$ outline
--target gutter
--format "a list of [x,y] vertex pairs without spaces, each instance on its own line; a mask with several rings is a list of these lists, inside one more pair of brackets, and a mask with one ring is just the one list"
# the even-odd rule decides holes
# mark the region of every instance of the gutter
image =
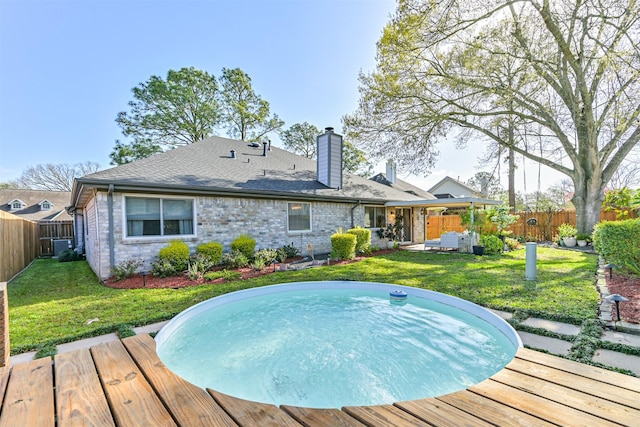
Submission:
[[359,199],[356,204],[352,207],[350,211],[351,221],[351,228],[355,228],[354,212],[357,207],[361,205],[361,201]]
[[115,247],[114,249],[115,241],[114,231],[113,208],[113,193],[115,188],[114,184],[109,184],[107,196],[108,208],[108,222],[109,244],[110,270],[115,266]]

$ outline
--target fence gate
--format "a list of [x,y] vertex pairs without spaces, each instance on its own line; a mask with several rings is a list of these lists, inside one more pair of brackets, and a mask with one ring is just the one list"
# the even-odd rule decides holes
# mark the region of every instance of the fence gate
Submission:
[[38,223],[38,229],[40,252],[40,256],[55,256],[62,250],[66,250],[69,246],[68,241],[70,241],[73,248],[74,244],[74,232],[73,221],[67,221],[55,221]]

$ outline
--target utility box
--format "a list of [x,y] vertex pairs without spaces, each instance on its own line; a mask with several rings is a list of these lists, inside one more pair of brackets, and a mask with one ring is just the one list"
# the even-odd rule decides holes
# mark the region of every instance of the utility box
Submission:
[[68,240],[64,239],[66,240],[53,240],[53,251],[54,257],[58,257],[59,253],[66,250],[71,249],[73,248],[72,244],[72,240]]

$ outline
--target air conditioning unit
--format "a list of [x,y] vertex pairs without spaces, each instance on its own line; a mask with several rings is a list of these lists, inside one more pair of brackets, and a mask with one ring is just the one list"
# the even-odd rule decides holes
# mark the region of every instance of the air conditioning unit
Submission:
[[58,256],[60,252],[70,249],[72,249],[72,241],[70,240],[53,240],[53,251],[54,257]]

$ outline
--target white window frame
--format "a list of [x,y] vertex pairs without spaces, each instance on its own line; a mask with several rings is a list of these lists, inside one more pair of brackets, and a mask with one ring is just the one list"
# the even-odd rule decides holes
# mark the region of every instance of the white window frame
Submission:
[[[366,219],[366,212],[367,208],[373,208],[374,210],[374,225],[371,227],[367,227],[365,228],[372,229],[377,229],[386,227],[388,220],[387,216],[386,207],[382,205],[366,205],[365,208],[364,216]],[[382,225],[377,224],[377,217],[380,215],[376,215],[376,214],[378,210],[382,210],[382,216],[384,217],[385,223],[386,224]]]
[[[287,230],[289,234],[299,234],[308,233],[312,231],[313,225],[312,204],[307,202],[299,202],[291,201],[287,203]],[[289,215],[291,205],[309,205],[309,228],[302,230],[291,230],[290,227],[290,213]]]
[[15,200],[11,202],[10,206],[10,210],[19,210],[23,208],[24,207],[24,203],[22,201],[18,200]]
[[[149,195],[145,194],[123,194],[122,199],[122,232],[124,240],[159,240],[170,240],[184,238],[192,238],[197,236],[197,225],[196,200],[194,197],[182,196]],[[128,234],[127,215],[126,203],[128,198],[155,199],[160,199],[160,234],[156,235],[143,235],[129,236]],[[164,225],[162,200],[189,200],[192,204],[192,234],[178,234],[164,235]]]
[[41,206],[41,210],[51,210],[51,206],[52,206],[50,202],[46,201],[42,202],[40,206]]

